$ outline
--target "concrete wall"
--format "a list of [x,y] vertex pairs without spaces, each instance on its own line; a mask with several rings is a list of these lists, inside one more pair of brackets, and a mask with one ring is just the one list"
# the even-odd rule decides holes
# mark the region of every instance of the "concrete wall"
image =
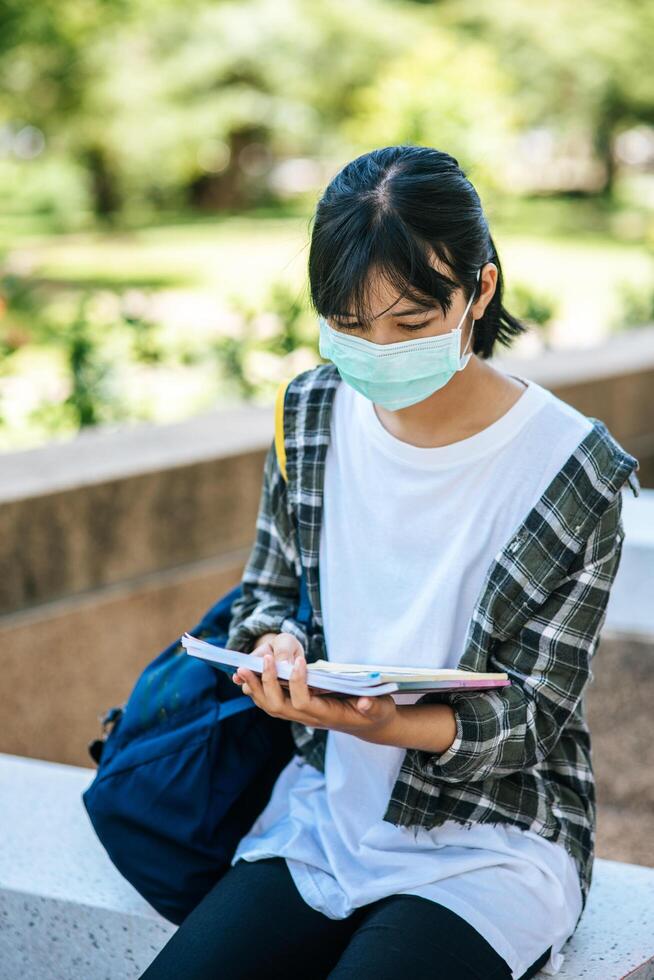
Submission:
[[498,357],[495,363],[512,373],[524,375],[543,385],[585,414],[603,420],[617,440],[640,461],[641,467],[638,475],[643,486],[654,487],[654,327],[630,330],[601,346],[584,350],[546,352],[538,358],[527,361],[508,356]]
[[272,412],[258,407],[213,413],[171,426],[138,425],[121,430],[92,432],[73,442],[4,456],[0,489],[0,663],[3,681],[0,691],[0,751],[87,766],[87,743],[99,733],[98,714],[127,698],[140,671],[162,648],[195,624],[218,597],[239,582],[253,539],[264,457],[273,433]]
[[80,596],[118,584],[138,582],[157,572],[182,567],[249,546],[260,489],[264,453],[273,435],[272,412],[267,408],[245,408],[207,414],[169,426],[135,425],[116,430],[94,430],[70,441],[0,457],[0,616],[40,607],[63,597]]
[[[99,734],[98,714],[127,698],[141,669],[174,638],[193,626],[213,601],[239,581],[253,538],[264,456],[273,434],[272,407],[241,407],[166,426],[137,425],[89,432],[74,440],[0,458],[0,751],[88,767],[87,743]],[[506,358],[498,362],[505,370],[534,378],[588,414],[601,418],[623,445],[641,459],[641,483],[654,486],[654,331],[639,331],[599,351],[551,355],[526,364]],[[633,747],[631,732],[654,692],[642,664],[651,662],[651,647],[635,639],[636,647],[608,638],[601,645],[597,676],[588,700],[593,724],[601,733],[605,718],[615,718],[615,725],[598,742],[598,771],[607,806],[623,808],[643,792],[637,763],[627,773]],[[616,691],[633,690],[643,704],[628,720],[612,714]],[[620,780],[613,779],[612,738],[619,740]],[[643,719],[638,730],[639,762],[648,750]],[[629,664],[628,679],[616,673],[623,660]]]

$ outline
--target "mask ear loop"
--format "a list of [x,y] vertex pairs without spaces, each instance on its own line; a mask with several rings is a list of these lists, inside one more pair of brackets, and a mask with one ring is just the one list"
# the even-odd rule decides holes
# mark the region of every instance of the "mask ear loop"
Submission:
[[[463,370],[467,365],[472,355],[472,351],[468,352],[464,351],[460,356],[460,360],[464,362],[460,364],[458,368],[459,371]],[[474,325],[476,321],[473,318],[471,325],[468,339],[466,343],[466,348],[468,347],[472,340],[474,332]]]
[[[460,362],[463,361],[456,370],[460,371],[463,370],[467,365],[472,355],[472,350],[468,353],[465,348],[464,350],[460,355]],[[466,349],[470,345],[474,334],[474,325],[476,321],[473,317],[468,338],[466,342]],[[481,269],[480,267],[477,272],[477,281],[479,281]]]

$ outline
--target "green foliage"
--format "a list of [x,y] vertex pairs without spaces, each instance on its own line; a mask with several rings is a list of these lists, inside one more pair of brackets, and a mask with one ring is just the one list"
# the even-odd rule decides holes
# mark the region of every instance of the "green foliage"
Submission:
[[448,0],[440,6],[439,15],[456,31],[478,39],[494,51],[499,62],[514,81],[514,102],[518,130],[545,125],[558,135],[581,141],[588,138],[605,171],[605,191],[612,191],[615,168],[612,140],[621,130],[640,121],[654,124],[654,74],[651,70],[651,53],[654,34],[654,5],[636,0],[618,0],[611,4],[599,4],[593,0],[550,0],[545,4],[534,5],[518,0],[497,0],[492,5],[478,0]]
[[234,298],[233,302],[241,316],[241,328],[239,336],[223,336],[216,339],[210,346],[210,352],[215,357],[218,367],[221,384],[229,390],[233,390],[245,401],[251,400],[257,392],[257,386],[250,380],[247,369],[248,357],[256,345],[253,323],[257,311],[238,298]]
[[[124,421],[136,413],[124,403],[121,393],[121,375],[126,355],[134,363],[160,363],[163,354],[157,345],[155,324],[144,315],[120,311],[117,306],[106,310],[106,293],[91,289],[74,290],[63,294],[53,294],[48,284],[29,276],[6,272],[0,279],[0,374],[11,375],[17,371],[16,358],[24,357],[23,373],[43,363],[50,363],[52,376],[60,375],[63,394],[58,397],[43,397],[26,414],[27,423],[51,435],[73,431],[103,423]],[[6,411],[0,419],[0,428],[7,424]]]
[[266,304],[266,309],[276,315],[280,324],[280,330],[264,345],[266,349],[278,356],[283,357],[315,341],[310,341],[306,334],[303,324],[307,317],[307,307],[301,296],[284,281],[281,280],[272,284]]
[[273,321],[275,328],[262,337],[256,329],[261,312],[235,295],[232,299],[232,309],[239,314],[240,326],[237,336],[220,337],[211,344],[211,351],[219,366],[221,384],[234,391],[246,402],[272,397],[280,378],[291,376],[296,370],[293,366],[293,356],[300,352],[306,356],[307,363],[316,364],[319,359],[317,335],[305,300],[285,280],[274,281],[261,305],[264,315]]
[[508,305],[517,317],[539,326],[543,326],[551,321],[556,312],[556,301],[546,293],[537,291],[524,283],[516,282],[510,286],[506,293]]
[[61,338],[72,384],[70,393],[63,403],[63,409],[70,409],[76,425],[80,428],[97,424],[105,419],[114,402],[111,392],[110,383],[112,375],[112,366],[101,355],[100,343],[86,312],[90,294],[85,294],[80,301],[77,315]]
[[[0,341],[5,357],[17,351],[32,339],[29,323],[34,323],[39,309],[39,301],[35,285],[29,278],[7,271],[0,278]],[[2,365],[4,358],[0,362]]]
[[654,322],[654,282],[644,286],[639,286],[627,281],[618,284],[618,311],[612,321],[612,329],[617,332],[623,331],[635,327],[651,326]]
[[123,322],[131,328],[132,338],[131,350],[135,361],[146,364],[158,364],[164,359],[164,353],[157,339],[158,325],[144,313],[127,311],[122,312]]
[[[599,5],[593,0],[555,0],[535,7],[520,0],[442,0],[438,3],[391,0],[221,0],[31,0],[4,0],[0,14],[0,146],[13,146],[0,160],[0,241],[33,235],[25,252],[46,253],[45,264],[28,276],[6,271],[0,279],[0,376],[26,377],[47,363],[56,382],[33,411],[34,424],[51,433],[154,412],[147,393],[130,401],[121,385],[145,389],[156,374],[172,386],[191,376],[208,395],[230,392],[248,401],[269,398],[278,380],[319,359],[316,325],[297,283],[276,282],[264,297],[259,286],[269,280],[270,262],[246,263],[237,247],[213,278],[222,288],[248,266],[248,301],[232,300],[236,320],[226,335],[200,339],[191,331],[171,342],[149,308],[149,290],[194,286],[184,275],[214,261],[179,224],[200,224],[203,214],[302,214],[311,210],[321,189],[339,165],[372,147],[407,142],[436,146],[454,154],[479,190],[494,230],[551,240],[549,261],[534,279],[565,284],[569,294],[596,283],[595,271],[560,277],[553,241],[620,251],[611,283],[630,260],[621,243],[629,226],[636,244],[652,236],[647,172],[643,171],[627,217],[616,173],[615,139],[625,128],[654,125],[654,74],[650,71],[654,5],[631,0]],[[600,165],[600,194],[579,202],[519,197],[508,176],[514,153],[543,169],[549,141],[569,140],[571,157],[590,144]],[[106,226],[139,229],[169,222],[161,232],[194,255],[168,267],[156,241],[145,268],[126,268],[119,236],[101,239],[91,259],[63,260],[37,236]],[[557,305],[551,295],[508,277],[507,308],[539,329],[547,344]],[[654,287],[622,286],[615,330],[654,320]],[[273,180],[276,164],[295,158],[312,174],[304,189],[286,192]],[[29,145],[25,132],[44,136],[43,152],[31,159]],[[219,221],[203,234],[235,235]],[[144,291],[141,305],[126,293]],[[240,237],[258,232],[253,223]],[[518,273],[532,278],[527,264]]]
[[558,305],[554,297],[542,290],[537,290],[523,282],[515,281],[510,284],[505,293],[504,305],[514,316],[526,323],[535,326],[539,331],[547,347],[550,341],[550,330],[553,319],[558,311]]
[[343,130],[353,145],[362,153],[371,146],[408,142],[439,147],[452,154],[470,174],[480,193],[501,185],[502,167],[508,143],[515,129],[515,93],[513,82],[490,45],[464,37],[434,22],[418,34],[407,49],[400,49],[383,64],[383,70],[371,77],[369,84],[352,95],[353,112],[343,125]]
[[[34,0],[30,3],[6,0],[0,10],[0,112],[13,128],[28,124],[44,132],[47,156],[72,161],[97,217],[108,224],[189,204],[220,209],[270,205],[278,193],[268,179],[275,162],[293,156],[342,160],[375,146],[408,141],[440,146],[456,156],[482,189],[501,186],[517,140],[529,128],[540,127],[573,141],[589,141],[606,172],[605,187],[612,190],[615,165],[613,141],[622,128],[654,121],[654,75],[650,69],[654,5],[625,0],[598,8],[594,0],[555,0],[537,7],[518,0],[446,0],[437,4],[373,0],[336,0],[324,5],[308,0],[158,0]],[[55,185],[39,206],[59,211]],[[27,160],[24,169],[41,163]]]
[[308,0],[249,0],[191,5],[166,1],[154,8],[150,0],[137,0],[129,6],[129,16],[115,16],[121,3],[88,2],[73,28],[79,4],[63,1],[56,15],[48,3],[44,25],[26,13],[14,33],[14,43],[0,60],[0,88],[6,92],[5,115],[18,116],[41,128],[56,151],[72,155],[84,168],[97,215],[111,221],[119,211],[156,212],[161,206],[178,207],[189,201],[224,208],[264,203],[271,197],[265,178],[274,160],[295,154],[316,154],[344,143],[338,135],[341,120],[348,115],[352,93],[373,78],[380,61],[401,45],[396,28],[405,25],[402,44],[410,48],[414,16],[380,0],[339,0],[321,7]]

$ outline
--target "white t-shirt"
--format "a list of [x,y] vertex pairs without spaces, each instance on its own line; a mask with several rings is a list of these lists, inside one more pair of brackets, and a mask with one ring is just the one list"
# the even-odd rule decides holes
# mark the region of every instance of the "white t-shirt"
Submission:
[[[471,437],[443,447],[423,448],[399,440],[383,427],[372,402],[343,381],[335,391],[326,463],[320,553],[320,589],[326,647],[329,660],[456,667],[462,654],[469,622],[490,564],[592,426],[589,420],[539,385],[522,379],[527,387],[515,404],[497,421]],[[574,860],[563,846],[519,827],[476,823],[469,827],[450,821],[432,829],[398,826],[382,819],[406,749],[373,744],[341,732],[328,731],[324,774],[295,755],[278,777],[267,806],[238,845],[232,861],[283,855],[299,892],[310,906],[335,919],[347,917],[355,908],[392,894],[415,894],[440,903],[468,921],[508,963],[516,979],[551,945],[553,950],[544,972],[558,973],[565,957],[559,951],[572,933],[581,910],[581,890]],[[397,694],[397,703],[412,703],[421,695]]]

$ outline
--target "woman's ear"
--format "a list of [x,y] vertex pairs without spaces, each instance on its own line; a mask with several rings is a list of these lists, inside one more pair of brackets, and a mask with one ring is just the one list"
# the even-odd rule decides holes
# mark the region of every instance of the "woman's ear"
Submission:
[[487,262],[482,268],[480,275],[479,289],[480,291],[479,296],[475,302],[471,305],[471,312],[475,320],[481,319],[496,290],[498,275],[498,270],[496,265],[492,262]]

